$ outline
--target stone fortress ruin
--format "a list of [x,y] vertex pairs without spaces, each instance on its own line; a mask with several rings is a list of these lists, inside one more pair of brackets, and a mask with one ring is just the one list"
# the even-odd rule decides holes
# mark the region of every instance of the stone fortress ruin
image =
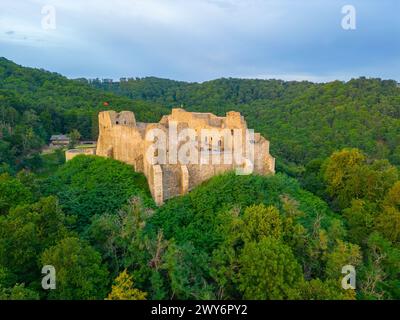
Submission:
[[[126,111],[118,113],[114,111],[104,111],[99,113],[99,135],[95,155],[112,158],[123,162],[132,165],[137,172],[142,172],[147,178],[151,193],[156,203],[160,206],[166,200],[176,196],[185,194],[198,185],[216,175],[233,170],[244,172],[250,167],[250,172],[263,175],[274,174],[275,170],[275,159],[269,154],[269,141],[257,133],[248,135],[247,123],[239,112],[229,111],[224,118],[208,113],[188,112],[180,108],[175,108],[170,115],[163,116],[159,123],[148,123],[136,122],[134,113]],[[164,134],[165,140],[164,147],[158,148],[162,146],[160,137],[155,137],[154,132]],[[67,151],[67,160],[85,151],[72,153]],[[191,137],[181,139],[181,133],[192,132]],[[181,154],[193,156],[188,160]],[[240,158],[235,153],[238,149],[240,153]]]

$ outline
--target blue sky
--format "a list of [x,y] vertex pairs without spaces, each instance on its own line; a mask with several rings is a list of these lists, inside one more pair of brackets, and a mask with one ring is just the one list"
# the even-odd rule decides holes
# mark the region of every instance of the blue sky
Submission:
[[[361,76],[400,80],[400,1],[394,0],[156,0],[0,0],[0,55],[26,66],[38,67],[57,72],[69,77],[108,78],[155,76],[186,81],[204,81],[222,77],[261,78],[277,78],[287,80],[307,80],[316,81],[345,80]],[[343,15],[341,11],[344,5],[353,5],[356,10],[356,30],[344,30],[341,25]],[[42,29],[42,8],[46,5],[54,6],[56,14],[56,29]]]

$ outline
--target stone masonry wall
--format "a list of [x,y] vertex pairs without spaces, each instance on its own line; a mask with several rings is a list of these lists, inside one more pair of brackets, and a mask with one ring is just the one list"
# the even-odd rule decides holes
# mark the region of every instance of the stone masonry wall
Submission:
[[[216,129],[220,130],[227,129],[246,129],[247,125],[240,113],[232,111],[227,113],[226,117],[219,117],[209,113],[191,113],[179,108],[172,110],[172,114],[162,117],[159,123],[137,123],[134,114],[130,112],[123,112],[107,111],[99,113],[99,133],[96,154],[100,156],[113,158],[131,165],[139,172],[143,172],[147,178],[152,195],[156,203],[160,205],[166,200],[189,191],[204,181],[214,176],[238,168],[235,164],[209,164],[152,164],[147,162],[146,151],[150,144],[145,138],[149,130],[156,128],[164,131],[168,134],[170,126],[176,124],[178,132],[185,128],[195,129],[199,136],[202,129]],[[255,157],[254,162],[254,172],[258,174],[275,174],[275,160],[269,153],[269,142],[257,132],[253,140]],[[222,157],[224,152],[220,152],[217,156]],[[219,143],[223,144],[223,137]]]

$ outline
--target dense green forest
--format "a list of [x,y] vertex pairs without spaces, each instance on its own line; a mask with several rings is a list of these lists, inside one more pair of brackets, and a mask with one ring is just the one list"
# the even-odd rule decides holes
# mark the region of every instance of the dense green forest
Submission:
[[[221,79],[200,84],[150,78],[134,79],[117,83],[68,79],[57,74],[19,66],[3,58],[0,65],[0,299],[400,299],[400,89],[395,81],[361,79],[323,84],[257,80]],[[97,135],[97,112],[104,109],[133,110],[140,121],[156,121],[177,104],[189,110],[205,111],[222,114],[229,110],[242,111],[251,126],[271,140],[271,153],[279,159],[278,173],[273,176],[236,176],[234,172],[214,177],[186,195],[169,200],[164,206],[156,207],[150,195],[145,177],[126,164],[94,156],[79,156],[65,164],[62,151],[46,156],[40,153],[51,134],[79,131],[84,139],[95,139]],[[45,291],[41,286],[43,265],[53,265],[57,271],[57,289]],[[353,265],[357,272],[356,290],[344,290],[341,284],[344,265]]]
[[288,82],[277,80],[222,79],[201,83],[187,83],[155,78],[141,78],[113,83],[94,81],[90,82],[93,87],[109,91],[136,100],[144,100],[170,107],[181,106],[190,111],[212,112],[218,115],[222,115],[231,110],[240,111],[245,117],[250,127],[260,132],[271,141],[271,151],[279,160],[289,163],[304,165],[315,158],[325,158],[335,151],[345,147],[357,147],[375,159],[388,159],[394,164],[400,165],[400,88],[396,81],[360,78],[345,82],[338,81],[322,84],[306,82]]
[[35,169],[41,166],[40,159],[37,155],[41,148],[48,143],[51,134],[69,133],[74,129],[78,130],[83,139],[97,139],[98,130],[97,115],[100,110],[111,108],[117,110],[133,110],[139,120],[158,121],[162,114],[168,113],[168,109],[164,108],[157,104],[143,101],[136,101],[94,89],[78,81],[71,81],[61,75],[31,68],[24,68],[4,58],[0,58],[0,163],[6,164],[13,169],[19,170],[23,168]]

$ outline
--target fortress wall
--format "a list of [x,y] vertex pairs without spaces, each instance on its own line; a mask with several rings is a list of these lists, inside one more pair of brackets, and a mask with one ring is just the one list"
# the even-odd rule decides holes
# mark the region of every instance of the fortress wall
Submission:
[[154,170],[153,166],[150,166],[145,174],[148,183],[149,189],[153,198],[154,199],[155,199],[154,188]]
[[120,125],[125,125],[133,127],[136,127],[136,121],[134,113],[129,111],[123,111],[118,114],[117,115],[115,119],[115,124]]
[[[143,142],[140,133],[134,128],[117,125],[110,128],[103,129],[99,137],[97,148],[97,154],[101,156],[111,157],[117,160],[125,162],[132,165],[135,165],[135,159],[139,157],[143,154]],[[112,152],[110,155],[110,148]]]
[[221,165],[214,165],[214,175],[218,175],[224,173],[228,171],[234,170],[234,169],[233,165],[223,164],[219,164]]
[[227,113],[225,121],[227,127],[230,128],[237,128],[235,129],[243,128],[247,128],[246,124],[243,118],[239,112],[231,111]]
[[200,184],[214,176],[220,174],[230,171],[234,170],[234,165],[229,165],[221,164],[219,165],[206,164],[202,165],[186,165],[188,171],[189,177],[188,189],[189,191]]
[[114,141],[112,128],[116,117],[116,111],[105,111],[99,113],[99,134],[96,153],[97,155],[107,157],[108,149],[112,146]]
[[172,110],[172,114],[163,119],[163,124],[168,122],[173,121],[180,123],[184,123],[188,125],[187,126],[196,130],[211,128],[218,128],[218,127],[222,128],[224,124],[224,118],[216,116],[210,113],[196,113],[188,112],[182,109],[176,108]]
[[210,164],[205,164],[207,165],[199,165],[198,167],[200,180],[195,182],[195,183],[199,183],[198,184],[204,181],[209,179],[214,176],[214,166]]
[[[235,169],[239,164],[223,164],[224,152],[219,154],[221,164],[212,164],[212,157],[213,151],[209,152],[209,164],[191,164],[185,165],[177,164],[153,164],[148,162],[146,151],[153,142],[145,141],[146,134],[151,130],[156,128],[164,131],[168,140],[168,129],[170,121],[178,122],[177,131],[189,127],[197,131],[200,136],[200,129],[221,129],[221,133],[224,128],[233,129],[246,129],[247,125],[243,117],[237,112],[228,112],[225,118],[208,113],[191,113],[181,109],[173,109],[171,115],[163,117],[159,123],[136,123],[135,117],[132,112],[123,112],[118,114],[113,111],[99,113],[99,135],[97,147],[98,156],[110,157],[132,165],[136,171],[144,173],[148,180],[149,188],[155,201],[159,206],[166,200],[181,194],[184,194],[198,185],[214,176]],[[269,153],[269,142],[258,133],[254,135],[254,152],[255,156],[254,173],[263,174],[270,174],[275,172],[275,160]],[[215,136],[212,141],[222,140],[222,146],[224,143],[224,136]],[[210,148],[213,147],[210,135],[207,139]],[[242,143],[245,143],[246,133],[243,131]],[[168,141],[165,142],[168,149]],[[245,152],[244,146],[241,151]],[[166,161],[168,163],[168,154]]]
[[163,192],[164,200],[166,200],[174,197],[181,194],[181,184],[182,174],[181,167],[178,165],[162,165],[163,177]]
[[221,174],[228,171],[233,170],[233,166],[231,165],[219,164],[220,165],[212,164],[206,164],[208,165],[204,165],[198,166],[200,181],[196,181],[196,183],[200,183],[205,181],[216,175]]
[[197,130],[203,129],[206,128],[210,128],[208,117],[202,118],[196,118],[189,114],[188,115],[184,114],[176,118],[171,118],[170,117],[169,122],[173,121],[180,122],[186,122],[190,128]]
[[269,154],[268,149],[269,151],[269,141],[268,141],[261,137],[261,138],[258,143],[255,143],[254,148],[254,155],[255,153],[254,162],[254,171],[257,175],[258,174],[264,175],[270,173],[270,169],[266,164]]
[[111,157],[117,160],[122,161],[135,166],[136,167],[140,167],[140,163],[138,163],[136,159],[140,157],[143,153],[143,140],[139,131],[136,127],[136,123],[134,115],[132,112],[122,112],[119,114],[113,111],[107,112],[99,112],[99,136],[97,146],[96,154],[100,156]]
[[181,189],[181,193],[182,195],[186,194],[189,190],[189,173],[188,169],[186,165],[182,165],[181,168],[181,186],[180,184]]
[[189,184],[188,188],[189,192],[191,190],[200,183],[201,180],[200,173],[198,166],[199,165],[191,164],[186,165],[189,175]]
[[147,124],[141,139],[142,139],[142,146],[140,149],[141,155],[143,159],[144,174],[146,175],[149,170],[149,168],[154,164],[150,163],[149,162],[150,158],[149,160],[147,153],[149,151],[149,147],[155,142],[148,141],[146,140],[146,136],[147,136],[150,130],[157,129],[164,131],[164,132],[167,138],[168,137],[168,133],[166,128],[163,125],[156,123],[155,124],[151,123],[152,124]]
[[71,160],[75,157],[79,155],[93,155],[96,153],[96,149],[94,148],[83,148],[81,149],[77,149],[67,150],[65,153],[66,161],[70,161]]
[[254,144],[254,154],[258,156],[254,156],[254,169],[255,173],[259,174],[263,174],[264,172],[265,167],[264,162],[265,164],[265,158],[267,154],[266,152],[266,148],[268,147],[265,140],[260,140],[259,142]]
[[266,158],[266,164],[269,170],[269,173],[274,174],[275,174],[275,169],[276,159],[270,155],[269,154]]
[[164,196],[163,174],[162,168],[160,165],[154,165],[152,168],[152,184],[150,185],[150,189],[152,193],[154,199],[157,205],[162,205],[164,202],[165,197]]
[[127,163],[135,166],[135,160],[143,154],[143,141],[141,136],[139,132],[135,128],[122,126],[117,126],[113,128],[112,136],[113,142],[113,158]]

